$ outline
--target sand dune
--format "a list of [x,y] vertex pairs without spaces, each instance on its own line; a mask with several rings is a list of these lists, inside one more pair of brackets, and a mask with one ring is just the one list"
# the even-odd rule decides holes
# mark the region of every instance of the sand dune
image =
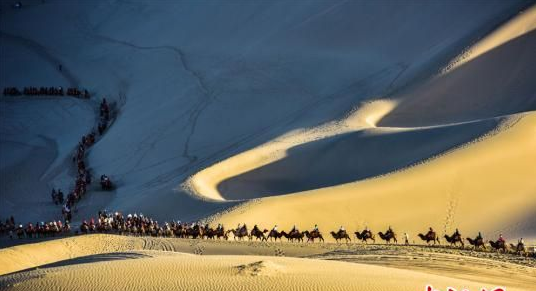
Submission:
[[[414,236],[430,226],[448,233],[458,226],[471,234],[481,230],[492,237],[502,232],[510,236],[536,237],[536,228],[532,222],[534,217],[536,185],[531,177],[536,168],[530,161],[535,160],[535,113],[512,115],[507,114],[535,110],[536,88],[531,78],[536,59],[531,49],[536,38],[531,22],[536,14],[534,6],[509,21],[476,45],[464,63],[423,83],[412,86],[384,101],[374,102],[337,122],[335,127],[327,125],[281,137],[272,142],[213,165],[193,176],[190,182],[191,188],[200,195],[214,200],[263,198],[216,218],[229,225],[263,223],[263,228],[277,224],[287,229],[295,223],[307,228],[319,223],[324,229],[334,229],[343,224],[352,229],[368,226],[378,230],[391,225]],[[437,156],[442,155],[425,163],[391,175],[364,181]],[[277,197],[267,196],[291,194]]]
[[[243,288],[249,290],[269,290],[287,288],[298,290],[339,290],[343,289],[376,290],[423,290],[427,283],[444,290],[446,286],[479,290],[483,287],[507,286],[508,290],[530,290],[535,282],[534,275],[536,271],[526,263],[515,264],[493,258],[506,255],[489,254],[487,258],[480,258],[466,251],[437,249],[435,254],[418,247],[401,247],[397,249],[384,246],[321,244],[305,245],[286,243],[242,243],[177,239],[128,237],[111,235],[88,235],[0,250],[1,269],[0,288],[10,290],[46,290],[55,289],[70,290],[109,289],[120,284],[123,290],[149,289],[214,290]],[[6,264],[13,261],[20,262],[18,266]],[[278,252],[289,257],[272,256]],[[495,268],[496,264],[501,264],[500,271]],[[31,268],[21,272],[10,272]],[[462,260],[465,264],[459,265]]]
[[519,15],[473,46],[464,54],[466,58],[447,72],[434,77],[415,88],[410,89],[397,95],[395,99],[399,102],[396,108],[379,121],[379,126],[414,126],[433,125],[474,120],[493,117],[527,111],[536,110],[536,84],[532,79],[526,77],[533,74],[536,66],[536,55],[533,50],[536,45],[536,31],[533,26],[536,21],[536,5]]
[[[509,1],[491,0],[462,3],[405,1],[382,4],[358,1],[262,2],[161,2],[73,2],[67,11],[61,2],[36,2],[15,11],[2,2],[0,86],[79,85],[120,104],[119,117],[87,155],[95,174],[108,173],[118,187],[114,193],[90,192],[79,205],[75,220],[86,218],[101,209],[141,212],[161,220],[196,220],[205,218],[212,223],[221,222],[228,228],[240,223],[288,229],[295,223],[304,231],[317,223],[329,243],[309,245],[287,243],[222,242],[99,235],[78,236],[0,249],[0,290],[178,289],[183,290],[423,290],[428,283],[442,290],[449,286],[479,290],[504,283],[510,290],[532,290],[536,283],[533,259],[446,248],[368,246],[330,243],[329,231],[343,225],[351,232],[368,226],[376,232],[392,226],[399,236],[408,231],[411,242],[418,242],[416,235],[432,226],[442,235],[458,228],[466,238],[481,230],[487,240],[503,233],[510,243],[522,235],[531,246],[536,238],[536,165],[536,84],[534,80],[536,64],[536,9],[530,0]],[[0,104],[0,174],[2,179],[0,212],[31,220],[59,218],[59,207],[51,204],[47,187],[67,185],[66,161],[73,147],[94,123],[92,103],[78,100],[1,99]],[[225,208],[246,201],[234,209]]]
[[[142,252],[127,254],[108,260],[104,257],[99,261],[88,264],[73,262],[64,266],[37,270],[0,278],[0,285],[11,290],[41,290],[61,288],[63,290],[103,290],[115,288],[120,285],[122,290],[158,289],[205,290],[239,289],[244,290],[276,290],[287,289],[291,285],[293,290],[423,290],[429,282],[434,282],[434,286],[444,288],[448,286],[461,286],[475,290],[484,287],[494,287],[483,282],[455,279],[439,276],[375,266],[339,262],[289,258],[245,256],[209,256],[203,257],[173,253]],[[509,288],[509,290],[530,290],[522,288]]]
[[451,232],[457,226],[470,236],[480,230],[487,235],[497,235],[501,231],[510,237],[519,235],[536,239],[536,229],[532,221],[535,207],[534,192],[536,181],[531,177],[534,170],[534,163],[527,162],[536,160],[536,136],[534,131],[536,127],[536,113],[530,113],[514,118],[512,126],[495,135],[462,148],[423,164],[395,174],[359,182],[283,196],[264,198],[217,218],[217,220],[228,225],[261,223],[261,227],[270,227],[277,224],[284,228],[290,228],[294,222],[305,228],[318,224],[325,230],[336,229],[342,223],[349,229],[356,229],[368,226],[376,230],[382,230],[390,224],[401,233],[408,232],[413,236],[431,226],[441,231]]

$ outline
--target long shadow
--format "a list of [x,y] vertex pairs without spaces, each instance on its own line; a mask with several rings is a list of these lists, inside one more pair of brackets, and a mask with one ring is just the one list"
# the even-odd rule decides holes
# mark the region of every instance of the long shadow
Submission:
[[152,256],[140,253],[119,252],[117,253],[112,253],[92,255],[80,257],[76,258],[43,265],[39,267],[40,269],[74,265],[81,264],[100,262],[108,261],[125,260],[132,259],[149,258]]
[[43,269],[59,267],[66,266],[70,266],[80,264],[92,263],[108,261],[125,260],[133,259],[150,258],[151,256],[146,254],[136,253],[119,252],[117,253],[112,253],[92,255],[75,258],[52,263],[30,268],[7,274],[7,275],[11,275],[18,274],[38,269]]
[[536,110],[536,83],[532,76],[536,76],[536,29],[509,41],[471,60],[443,76],[426,83],[407,94],[402,94],[401,99],[404,101],[378,122],[379,126],[402,126],[407,127],[432,125],[444,123],[463,122],[478,119],[482,119],[528,111]]
[[365,179],[394,171],[411,165],[454,148],[494,129],[500,121],[496,119],[490,119],[476,122],[439,127],[383,133],[377,130],[364,130],[335,136],[293,147],[287,151],[287,156],[280,160],[223,181],[216,186],[225,199],[246,199],[285,194],[327,187]]

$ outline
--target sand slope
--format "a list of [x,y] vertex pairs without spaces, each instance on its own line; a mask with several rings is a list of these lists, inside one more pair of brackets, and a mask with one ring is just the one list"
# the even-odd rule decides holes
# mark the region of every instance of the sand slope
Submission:
[[[351,229],[370,227],[377,231],[392,225],[401,233],[408,232],[413,236],[431,226],[443,233],[459,227],[469,236],[480,230],[491,238],[502,232],[511,237],[535,237],[536,182],[531,177],[536,170],[535,133],[536,121],[534,112],[516,115],[511,113],[530,111],[536,109],[536,88],[531,76],[534,72],[536,58],[532,51],[536,37],[532,21],[536,16],[536,8],[532,7],[508,21],[472,47],[463,62],[424,82],[405,88],[388,100],[384,100],[359,107],[355,113],[333,123],[279,137],[273,141],[214,165],[193,176],[188,185],[200,196],[216,200],[263,198],[216,218],[229,225],[262,223],[262,227],[271,228],[275,223],[286,229],[295,224],[307,229],[318,223],[325,231],[336,229],[342,224]],[[428,159],[439,154],[443,156],[399,173],[369,180],[364,179],[385,174]],[[461,149],[451,150],[491,132],[498,133]],[[280,197],[265,196],[288,194]]]
[[290,228],[294,222],[307,229],[318,223],[324,231],[336,229],[341,223],[349,229],[363,228],[367,225],[377,231],[384,230],[389,224],[401,233],[409,232],[414,238],[417,232],[421,232],[432,226],[440,231],[452,231],[458,226],[466,235],[473,235],[479,230],[490,236],[502,232],[509,236],[523,235],[529,237],[536,238],[536,229],[534,223],[535,196],[536,182],[533,178],[536,156],[536,113],[529,113],[515,118],[509,128],[480,142],[472,144],[426,163],[395,174],[365,181],[289,195],[265,198],[223,215],[216,220],[228,225],[260,223],[262,227],[271,227],[276,224],[283,228]]
[[[65,261],[45,268],[0,277],[0,287],[10,290],[48,290],[52,289],[71,290],[103,290],[121,287],[122,290],[156,289],[163,290],[175,289],[184,290],[280,290],[284,289],[303,290],[423,290],[428,283],[444,290],[448,286],[478,290],[483,287],[491,288],[496,286],[486,282],[481,282],[477,279],[458,279],[412,271],[369,265],[309,259],[249,256],[196,256],[187,254],[151,251],[137,251],[97,255]],[[518,287],[509,287],[508,290],[530,290],[529,285]]]

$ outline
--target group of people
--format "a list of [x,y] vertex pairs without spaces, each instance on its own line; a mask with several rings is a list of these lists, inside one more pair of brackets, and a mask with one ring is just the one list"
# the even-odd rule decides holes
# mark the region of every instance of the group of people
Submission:
[[55,190],[57,189],[53,188],[51,194],[52,199],[55,205],[61,204],[60,205],[64,203],[64,195],[61,189]]
[[86,193],[87,189],[87,185],[91,184],[91,174],[87,168],[84,160],[86,148],[94,143],[95,139],[94,134],[93,133],[82,137],[79,143],[76,151],[73,157],[73,161],[76,165],[76,177],[73,190],[67,196],[66,202],[63,206],[62,213],[66,221],[71,221],[71,215],[72,217],[71,209]]
[[[304,237],[311,241],[318,238],[324,240],[317,224],[312,230],[301,232],[295,224],[288,233],[284,231],[279,232],[277,224],[270,230],[262,230],[255,224],[250,232],[245,224],[238,224],[236,229],[225,230],[223,224],[218,224],[216,228],[211,228],[208,224],[202,225],[196,222],[184,223],[179,220],[175,221],[159,223],[156,219],[140,214],[135,213],[124,216],[121,212],[115,212],[99,211],[96,219],[84,220],[75,234],[102,233],[111,233],[140,236],[168,237],[189,238],[228,239],[231,232],[236,237],[246,237],[250,240],[262,238],[266,241],[270,236],[277,238],[285,237],[290,241],[301,241]],[[12,239],[15,235],[20,238],[33,238],[62,234],[69,234],[71,230],[69,222],[53,221],[46,223],[27,223],[25,227],[21,224],[17,226],[12,215],[3,224],[0,220],[0,234],[8,233]],[[365,241],[370,238],[375,242],[373,232],[367,227],[362,231],[355,232],[357,238]],[[507,247],[505,238],[500,234],[498,240],[489,242],[493,248],[506,251]],[[520,238],[516,245],[510,243],[510,248],[517,253],[526,252],[524,239]],[[331,231],[334,238],[349,236],[342,225],[337,232]],[[396,234],[390,226],[385,233],[380,232],[382,238],[387,237],[396,238]],[[480,231],[475,239],[468,238],[472,245],[477,246],[473,241],[484,241]],[[450,238],[462,238],[457,228]],[[430,227],[428,233],[424,237],[435,235],[435,231]],[[404,233],[406,246],[410,243],[408,234]],[[444,235],[451,244],[455,240],[450,240],[448,235]],[[268,237],[264,235],[269,232]]]
[[[67,222],[64,224],[60,220],[56,221],[51,221],[47,223],[43,222],[36,222],[35,225],[31,223],[27,223],[25,227],[21,224],[16,228],[15,233],[19,239],[24,238],[40,238],[44,237],[60,235],[65,234],[70,234],[70,226]],[[10,234],[10,238],[12,239],[14,235]]]
[[[60,86],[58,87],[24,87],[22,91],[15,87],[10,87],[4,88],[3,92],[4,96],[18,96],[22,95],[33,96],[64,96],[64,89]],[[77,88],[68,88],[65,95],[80,98],[89,98],[90,96],[89,92],[85,89],[81,90]]]
[[169,237],[174,235],[174,231],[180,223],[174,221],[170,223],[166,222],[161,224],[156,220],[141,214],[129,214],[125,216],[120,212],[110,213],[106,211],[99,211],[97,219],[84,220],[80,227],[80,232],[85,234],[94,232],[105,233],[112,233],[138,235],[162,236]]
[[104,97],[100,105],[100,120],[98,126],[98,131],[100,135],[102,135],[106,129],[110,120],[110,107],[107,101]]
[[1,220],[0,223],[0,234],[6,234],[12,239],[17,236],[19,239],[26,238],[40,238],[49,236],[53,236],[70,233],[70,225],[67,223],[62,223],[60,220],[56,221],[45,222],[27,223],[25,226],[22,224],[17,225],[13,216],[9,217],[11,218],[6,219],[4,224]]
[[[96,142],[96,134],[94,130],[92,132],[81,137],[76,150],[72,158],[73,164],[76,164],[76,176],[73,190],[68,193],[64,204],[63,193],[59,190],[52,189],[52,196],[54,204],[63,204],[62,210],[62,214],[66,222],[70,222],[72,218],[72,207],[87,193],[87,186],[92,183],[92,175],[86,164],[85,159],[86,150]],[[103,190],[108,190],[112,189],[112,183],[109,177],[102,175],[101,178],[101,185]],[[100,106],[101,114],[101,120],[104,118],[109,118],[109,108],[104,98]],[[71,94],[77,94],[76,90],[67,92]],[[100,135],[102,133],[99,127]]]
[[11,231],[11,232],[16,229],[16,227],[15,220],[13,216],[9,216],[11,217],[5,219],[5,221],[4,223],[1,219],[0,222],[0,234],[2,235]]

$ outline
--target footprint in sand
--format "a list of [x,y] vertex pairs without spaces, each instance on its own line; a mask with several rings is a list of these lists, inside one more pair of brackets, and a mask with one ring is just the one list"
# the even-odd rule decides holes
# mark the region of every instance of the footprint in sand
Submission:
[[238,275],[249,276],[269,275],[282,270],[282,266],[278,265],[273,262],[269,261],[259,261],[248,264],[240,265],[235,267],[238,271]]

